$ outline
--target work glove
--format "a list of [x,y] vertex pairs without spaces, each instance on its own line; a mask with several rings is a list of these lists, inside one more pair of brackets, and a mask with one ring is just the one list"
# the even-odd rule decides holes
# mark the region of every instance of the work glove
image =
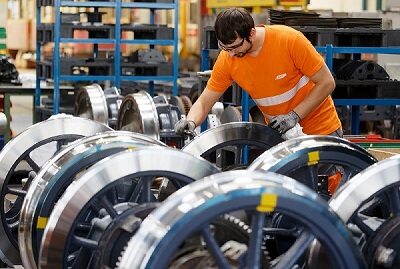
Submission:
[[195,122],[191,120],[181,119],[175,125],[175,133],[179,135],[184,135],[185,133],[189,133],[194,131],[196,127]]
[[289,114],[274,116],[276,117],[271,118],[270,123],[270,127],[276,130],[282,134],[286,133],[289,129],[293,128],[300,120],[300,119],[299,115],[294,111],[292,111],[288,113]]

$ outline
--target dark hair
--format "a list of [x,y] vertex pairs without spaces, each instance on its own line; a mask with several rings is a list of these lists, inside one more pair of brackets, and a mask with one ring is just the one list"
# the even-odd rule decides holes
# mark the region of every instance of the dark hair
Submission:
[[229,8],[219,13],[216,19],[214,27],[217,39],[224,44],[230,44],[234,42],[238,37],[244,38],[249,41],[251,29],[255,27],[254,21],[251,15],[246,9],[242,8]]

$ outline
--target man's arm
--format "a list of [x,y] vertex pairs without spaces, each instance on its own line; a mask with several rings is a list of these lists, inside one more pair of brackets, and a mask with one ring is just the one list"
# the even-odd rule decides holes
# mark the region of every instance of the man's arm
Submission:
[[324,99],[332,93],[335,88],[335,82],[332,76],[330,71],[324,63],[320,70],[318,71],[310,78],[315,84],[314,88],[310,91],[309,95],[305,97],[305,98],[298,106],[293,109],[298,115],[302,119],[308,115],[313,109],[323,102]]
[[223,92],[219,92],[213,91],[209,89],[206,87],[197,100],[193,105],[189,112],[187,116],[187,120],[195,121],[194,122],[196,126],[198,126],[203,122],[214,104],[216,103],[223,94]]

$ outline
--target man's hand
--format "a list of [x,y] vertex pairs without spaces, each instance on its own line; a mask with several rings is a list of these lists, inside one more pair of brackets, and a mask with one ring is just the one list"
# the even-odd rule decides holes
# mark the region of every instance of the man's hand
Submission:
[[194,131],[196,127],[195,122],[191,120],[181,119],[175,125],[175,133],[179,135],[183,135],[187,132],[192,132]]
[[293,127],[300,121],[300,117],[299,116],[295,111],[292,111],[288,113],[289,114],[274,116],[276,117],[271,118],[270,125],[271,128],[275,129],[281,133],[282,134],[283,134]]

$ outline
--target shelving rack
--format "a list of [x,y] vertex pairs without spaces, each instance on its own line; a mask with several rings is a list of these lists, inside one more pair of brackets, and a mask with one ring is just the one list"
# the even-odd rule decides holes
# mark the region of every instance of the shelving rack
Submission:
[[[55,17],[54,30],[54,34],[53,67],[53,77],[54,83],[53,104],[53,114],[59,113],[60,93],[60,88],[59,86],[61,81],[112,81],[115,87],[120,88],[121,81],[149,81],[149,90],[152,95],[155,80],[173,81],[173,95],[178,95],[178,86],[177,82],[178,74],[178,33],[179,11],[179,0],[173,0],[169,3],[165,3],[166,1],[160,3],[149,0],[149,2],[122,2],[122,0],[115,0],[114,2],[100,1],[76,1],[54,0],[54,4],[48,3],[42,5],[39,3],[44,2],[39,0],[37,6],[37,14],[36,16],[37,26],[41,26],[41,6],[54,6]],[[60,75],[60,45],[63,43],[100,44],[114,44],[114,74],[105,76],[71,75]],[[90,38],[85,39],[61,38],[60,34],[61,26],[61,7],[74,7],[115,8],[115,17],[114,38]],[[121,44],[144,44],[153,47],[154,45],[169,46],[173,46],[173,76],[121,76]],[[121,38],[121,12],[123,8],[136,9],[150,9],[150,24],[154,24],[154,14],[155,10],[174,10],[174,22],[173,39],[169,40],[153,39],[134,39],[130,40]],[[35,101],[35,107],[40,106],[40,81],[39,76],[36,82]],[[36,61],[40,63],[41,57],[41,42],[37,40],[36,53]]]
[[[335,105],[340,106],[351,106],[351,134],[356,135],[360,134],[360,106],[368,105],[389,106],[393,106],[400,105],[400,98],[385,98],[363,99],[339,99],[335,98],[334,101]],[[333,68],[333,58],[334,54],[360,54],[364,53],[379,54],[400,54],[400,47],[336,47],[331,44],[324,46],[316,46],[317,51],[325,54],[325,59],[328,67],[332,72]]]

